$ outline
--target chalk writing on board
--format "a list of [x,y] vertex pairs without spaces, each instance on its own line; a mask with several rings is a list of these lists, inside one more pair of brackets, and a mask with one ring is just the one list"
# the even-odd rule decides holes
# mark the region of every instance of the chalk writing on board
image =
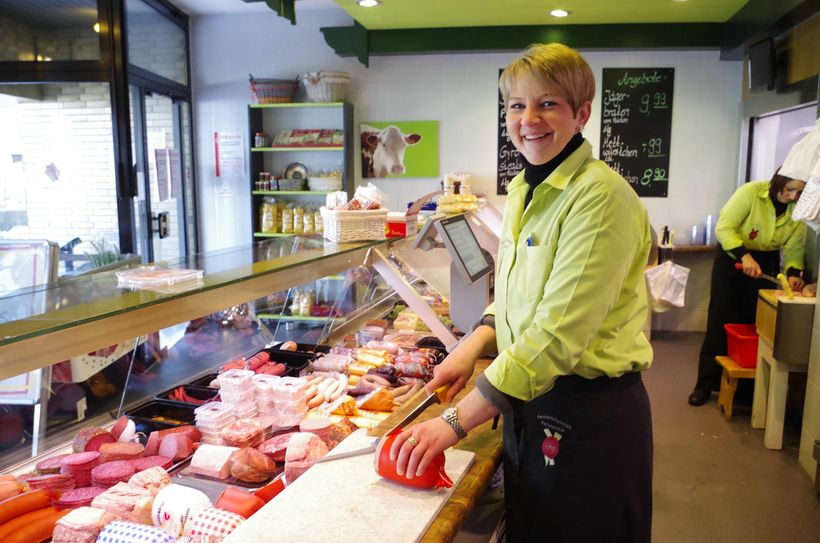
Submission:
[[602,101],[600,158],[625,178],[640,196],[667,197],[674,79],[674,68],[604,68],[602,80]]
[[[504,107],[503,98],[499,89],[498,96],[498,139],[497,162],[497,195],[503,195],[507,194],[507,187],[509,183],[524,167],[520,154],[509,139],[506,127],[506,112]],[[503,70],[499,70],[499,75]]]

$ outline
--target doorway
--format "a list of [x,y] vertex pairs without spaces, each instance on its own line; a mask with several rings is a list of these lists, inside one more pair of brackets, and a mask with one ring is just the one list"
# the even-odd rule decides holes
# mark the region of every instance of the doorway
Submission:
[[194,224],[185,220],[192,212],[185,180],[189,176],[192,152],[190,138],[183,137],[186,127],[190,126],[190,108],[186,101],[167,94],[135,85],[130,85],[132,152],[135,160],[133,168],[137,183],[137,193],[134,200],[136,238],[139,252],[146,262],[161,262],[176,261],[189,254],[189,230]]

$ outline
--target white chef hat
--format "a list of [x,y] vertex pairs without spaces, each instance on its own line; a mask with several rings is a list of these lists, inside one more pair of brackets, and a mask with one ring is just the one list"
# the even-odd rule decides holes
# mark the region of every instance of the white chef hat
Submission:
[[783,164],[778,173],[781,175],[796,179],[807,181],[812,174],[812,170],[816,170],[817,165],[820,161],[820,118],[815,123],[815,127],[791,148]]

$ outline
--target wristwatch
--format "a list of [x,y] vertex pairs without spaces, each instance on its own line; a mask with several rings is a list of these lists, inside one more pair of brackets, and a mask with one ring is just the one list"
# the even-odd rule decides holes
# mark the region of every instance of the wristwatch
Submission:
[[460,424],[458,417],[458,412],[457,407],[452,406],[445,409],[440,417],[449,424],[460,440],[467,437],[467,433]]

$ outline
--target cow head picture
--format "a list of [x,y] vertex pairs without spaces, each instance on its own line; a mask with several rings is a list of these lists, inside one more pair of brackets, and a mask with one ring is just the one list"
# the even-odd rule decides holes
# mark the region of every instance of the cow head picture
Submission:
[[389,175],[401,175],[405,173],[404,157],[407,147],[416,145],[422,140],[422,136],[418,134],[404,134],[399,127],[392,125],[380,129],[362,123],[360,132],[361,143],[362,178],[383,178]]

